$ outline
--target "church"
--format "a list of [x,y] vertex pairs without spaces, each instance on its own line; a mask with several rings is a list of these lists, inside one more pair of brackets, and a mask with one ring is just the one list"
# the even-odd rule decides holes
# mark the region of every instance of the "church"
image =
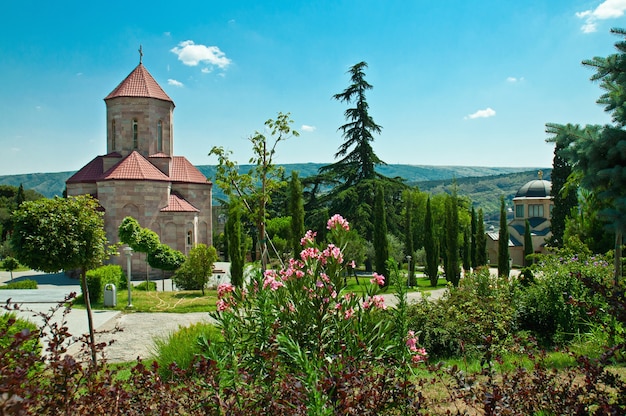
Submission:
[[[66,181],[67,195],[89,194],[97,199],[104,214],[105,230],[110,243],[118,243],[118,228],[123,219],[128,216],[135,218],[142,227],[151,229],[159,235],[161,242],[186,254],[198,243],[212,245],[212,183],[183,156],[174,156],[174,143],[173,120],[174,103],[143,65],[140,52],[140,63],[104,100],[106,105],[106,154],[97,156]],[[145,255],[133,255],[133,270],[146,272]],[[126,260],[120,256],[111,258],[110,263],[125,265]]]

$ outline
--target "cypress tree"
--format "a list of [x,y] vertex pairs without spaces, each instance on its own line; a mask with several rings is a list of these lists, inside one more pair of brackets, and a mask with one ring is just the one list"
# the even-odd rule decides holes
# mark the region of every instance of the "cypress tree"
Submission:
[[228,238],[228,253],[231,263],[231,268],[230,272],[231,276],[231,282],[234,286],[241,287],[243,284],[243,273],[245,261],[245,253],[243,245],[243,228],[241,220],[241,205],[237,202],[231,200],[229,207],[229,212],[227,221],[225,225],[227,230],[226,234]]
[[426,255],[426,266],[425,273],[429,278],[431,287],[436,287],[438,282],[438,276],[439,258],[438,247],[436,242],[434,233],[430,197],[428,197],[427,201],[425,218],[424,223],[424,247]]
[[524,245],[524,265],[526,266],[532,262],[528,258],[528,256],[533,254],[534,252],[532,239],[529,221],[527,219],[525,222]]
[[508,277],[510,272],[509,253],[509,246],[508,248],[509,236],[507,222],[505,203],[504,196],[501,196],[500,219],[500,225],[498,245],[498,275]]
[[460,279],[459,262],[459,248],[458,237],[459,231],[458,204],[456,190],[454,190],[452,194],[446,199],[446,261],[444,265],[447,280],[457,287]]
[[472,205],[471,212],[470,239],[470,265],[472,269],[476,269],[477,265],[477,221],[475,208]]
[[482,208],[479,208],[478,213],[477,225],[476,234],[476,267],[478,267],[486,265],[488,261],[487,257],[486,244],[486,239],[484,225],[484,217]]
[[470,229],[466,229],[463,234],[463,238],[462,259],[463,268],[466,273],[470,271],[471,265],[470,255],[471,247],[471,234]]
[[413,225],[413,221],[412,217],[413,213],[413,194],[410,190],[404,193],[406,198],[405,217],[405,253],[408,263],[407,267],[408,271],[408,285],[411,287],[415,286],[414,275],[414,269],[415,261],[414,256]]
[[292,171],[292,175],[290,183],[289,192],[288,208],[291,218],[291,246],[294,258],[297,258],[301,250],[300,240],[304,235],[305,232],[304,227],[304,209],[303,190],[302,185],[299,179],[297,171]]
[[373,241],[375,252],[375,270],[376,272],[385,276],[385,286],[388,286],[390,278],[387,263],[389,256],[389,250],[387,236],[387,229],[384,205],[384,192],[382,187],[379,183],[376,187],[376,192],[374,204],[374,220]]

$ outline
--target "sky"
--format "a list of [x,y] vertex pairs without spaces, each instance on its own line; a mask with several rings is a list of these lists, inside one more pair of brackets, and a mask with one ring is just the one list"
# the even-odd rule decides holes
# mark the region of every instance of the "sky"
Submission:
[[240,164],[248,163],[252,153],[249,137],[257,131],[264,133],[264,121],[289,112],[299,136],[278,144],[275,163],[332,163],[343,140],[339,127],[346,122],[344,112],[349,106],[332,98],[350,85],[349,67],[366,61],[365,79],[374,87],[366,93],[370,115],[383,128],[372,144],[377,156],[388,164],[530,167],[551,167],[554,147],[546,142],[546,122],[585,124],[608,123],[611,119],[596,102],[603,90],[589,80],[594,71],[580,64],[583,60],[614,53],[618,37],[609,33],[611,27],[626,27],[626,0],[509,1],[505,0],[424,1],[420,0],[220,1],[60,1],[9,0],[2,8],[4,18],[0,30],[0,175],[78,170],[97,155],[106,154],[106,108],[103,100],[139,63],[139,46],[143,51],[143,64],[174,102],[174,154],[187,157],[195,165],[217,164],[208,154],[213,146],[224,146]]

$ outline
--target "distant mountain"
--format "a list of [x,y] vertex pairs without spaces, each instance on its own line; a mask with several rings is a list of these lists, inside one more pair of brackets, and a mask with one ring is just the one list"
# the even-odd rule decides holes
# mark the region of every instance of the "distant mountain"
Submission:
[[[504,194],[507,199],[511,199],[517,189],[530,180],[537,178],[537,171],[542,168],[478,167],[462,166],[437,166],[393,164],[379,167],[377,171],[386,176],[403,178],[409,185],[418,186],[420,190],[434,193],[447,192],[454,177],[456,181],[459,195],[470,197],[475,206],[481,206],[487,215],[499,210],[499,196]],[[27,189],[33,189],[47,197],[62,195],[65,188],[65,181],[76,172],[40,173],[0,176],[0,184],[17,186],[21,184]],[[299,172],[301,178],[315,175],[320,167],[327,165],[320,163],[306,163],[302,164],[283,164],[288,178],[294,169]],[[215,165],[202,165],[196,167],[210,180],[214,180],[216,169]],[[219,189],[215,186],[213,198],[215,203],[224,196]],[[240,171],[247,172],[253,165],[240,165]],[[549,179],[550,169],[542,169],[544,173],[544,178]]]

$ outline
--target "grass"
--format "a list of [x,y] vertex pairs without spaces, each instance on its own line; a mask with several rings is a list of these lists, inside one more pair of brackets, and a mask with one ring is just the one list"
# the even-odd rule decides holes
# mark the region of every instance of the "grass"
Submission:
[[4,290],[19,289],[37,289],[38,287],[37,282],[33,280],[27,279],[23,280],[15,281],[10,281],[5,284],[7,285],[4,285],[0,286],[0,289]]
[[[217,293],[215,290],[205,290],[204,297],[200,291],[168,291],[164,292],[132,290],[132,309],[127,309],[128,299],[127,290],[117,291],[117,304],[114,308],[104,307],[103,301],[95,302],[90,306],[95,309],[111,309],[123,311],[142,312],[159,312],[180,313],[201,312],[216,311]],[[75,307],[79,308],[83,308],[82,295],[77,298]]]
[[[357,284],[357,278],[352,276],[347,279],[347,285],[343,292],[350,292],[358,294],[365,294],[368,287],[371,287],[370,279],[371,275],[359,275]],[[420,291],[418,292],[430,291],[447,287],[447,281],[442,278],[439,279],[436,287],[432,287],[430,284],[430,280],[426,277],[421,276],[417,273],[416,278],[417,287],[408,288],[407,292],[413,292]],[[381,289],[381,293],[391,294],[395,293],[393,284],[385,288]]]

